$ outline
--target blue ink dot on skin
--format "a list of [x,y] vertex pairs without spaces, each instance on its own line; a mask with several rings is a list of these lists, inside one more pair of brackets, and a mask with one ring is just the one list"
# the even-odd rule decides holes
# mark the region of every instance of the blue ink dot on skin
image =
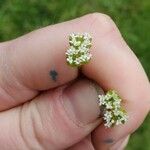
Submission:
[[111,144],[115,141],[112,139],[107,139],[103,141],[108,144]]
[[56,81],[57,79],[58,74],[55,70],[51,70],[50,73],[50,75],[53,81]]

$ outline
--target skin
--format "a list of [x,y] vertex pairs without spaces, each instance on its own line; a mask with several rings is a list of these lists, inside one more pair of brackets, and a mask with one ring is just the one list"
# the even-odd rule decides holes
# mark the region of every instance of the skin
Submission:
[[[32,32],[28,34],[13,40],[1,43],[0,46],[0,73],[0,112],[0,130],[0,143],[2,150],[13,149],[50,149],[54,150],[61,149],[91,150],[108,149],[123,149],[128,141],[128,136],[136,130],[140,126],[150,109],[150,87],[148,79],[140,63],[130,48],[126,44],[113,21],[107,16],[103,14],[93,13],[74,20],[46,27]],[[96,102],[97,98],[97,91],[93,85],[89,80],[93,80],[105,91],[112,89],[116,90],[123,99],[123,105],[130,117],[128,121],[125,125],[119,126],[109,129],[104,128],[101,118],[98,118],[100,112]],[[90,33],[93,39],[93,42],[91,50],[93,57],[89,63],[81,68],[81,71],[87,79],[78,80],[78,69],[67,65],[65,55],[65,50],[69,47],[68,40],[68,35],[73,32]],[[58,75],[51,74],[52,69],[56,71]],[[108,142],[111,138],[113,143]]]

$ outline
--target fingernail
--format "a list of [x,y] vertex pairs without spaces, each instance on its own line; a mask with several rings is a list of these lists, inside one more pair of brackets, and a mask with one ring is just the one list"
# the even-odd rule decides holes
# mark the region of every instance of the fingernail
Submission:
[[79,80],[66,88],[64,91],[64,106],[67,112],[73,120],[74,119],[82,124],[86,124],[91,123],[97,120],[97,119],[100,115],[100,109],[98,105],[98,95],[103,93],[102,89],[96,84],[88,80]]

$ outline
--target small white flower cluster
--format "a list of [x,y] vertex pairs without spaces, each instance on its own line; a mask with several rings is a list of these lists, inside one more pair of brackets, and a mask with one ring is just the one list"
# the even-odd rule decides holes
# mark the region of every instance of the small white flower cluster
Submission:
[[103,108],[104,114],[103,118],[105,122],[104,126],[105,125],[107,127],[111,127],[115,125],[118,125],[123,124],[127,121],[128,117],[125,110],[121,107],[121,101],[122,101],[121,99],[116,92],[117,91],[111,90],[107,92],[106,95],[101,95],[97,96],[99,97],[99,106],[101,106]]
[[81,34],[79,33],[73,33],[69,35],[69,41],[70,47],[67,51],[66,53],[67,59],[67,63],[72,66],[78,67],[89,62],[92,56],[90,53],[89,48],[90,50],[92,38],[91,37],[88,33]]

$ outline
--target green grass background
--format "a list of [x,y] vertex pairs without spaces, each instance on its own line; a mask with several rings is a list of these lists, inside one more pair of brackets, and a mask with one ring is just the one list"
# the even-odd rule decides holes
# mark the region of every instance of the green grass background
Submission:
[[[111,16],[116,23],[125,39],[129,45],[133,50],[143,65],[150,79],[150,17],[150,0],[0,0],[0,41],[3,41],[12,39],[35,29],[52,24],[75,18],[82,15],[96,11],[99,12],[105,13]],[[150,150],[150,117],[147,117],[144,123],[131,137],[130,141],[128,145],[127,150]]]

